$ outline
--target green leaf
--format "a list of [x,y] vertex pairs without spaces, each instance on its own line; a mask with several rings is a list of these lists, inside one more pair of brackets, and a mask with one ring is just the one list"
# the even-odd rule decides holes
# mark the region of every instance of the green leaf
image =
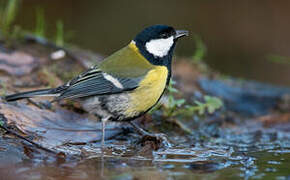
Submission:
[[209,114],[215,113],[213,112],[217,109],[213,106],[208,106],[208,109],[207,107]]
[[290,64],[290,57],[283,56],[271,54],[266,56],[267,60],[268,60],[275,63],[284,64]]
[[35,32],[34,32],[36,36],[44,38],[42,37],[45,37],[45,29],[46,27],[44,15],[44,10],[41,8],[37,8],[36,11],[36,23]]
[[168,89],[170,93],[178,93],[178,90],[176,88],[170,87]]
[[195,52],[193,56],[193,60],[196,62],[199,62],[203,60],[206,54],[207,50],[206,46],[202,40],[200,36],[196,35],[194,37],[196,48]]
[[2,126],[3,127],[5,123],[3,122],[5,121],[0,120],[0,126]]
[[171,79],[170,81],[170,85],[175,85],[176,83],[177,82]]
[[201,102],[196,100],[195,102],[194,100],[195,104],[198,104],[196,105],[200,106],[204,104],[202,103]]
[[0,8],[0,22],[1,32],[1,36],[6,37],[10,36],[10,35],[12,28],[13,23],[17,14],[18,9],[20,2],[19,4],[19,0],[8,0],[6,4],[1,3],[0,6],[3,6],[1,7]]
[[176,105],[180,107],[181,106],[187,101],[184,99],[179,99],[177,100],[176,101]]
[[218,98],[217,97],[205,96],[204,98],[205,100],[208,112],[211,114],[215,111],[223,106],[223,102]]
[[198,114],[201,115],[203,115],[205,113],[205,109],[204,106],[201,106],[198,110]]
[[55,42],[56,40],[56,45],[60,46],[64,46],[64,26],[62,21],[60,20],[58,20],[56,24],[56,38]]

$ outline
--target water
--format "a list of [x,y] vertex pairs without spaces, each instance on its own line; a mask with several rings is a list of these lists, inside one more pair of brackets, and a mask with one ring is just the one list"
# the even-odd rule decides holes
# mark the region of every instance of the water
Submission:
[[[247,121],[245,125],[237,126],[233,128],[221,128],[218,137],[211,137],[205,138],[200,135],[189,136],[177,135],[169,138],[173,142],[175,142],[173,147],[160,149],[155,151],[147,147],[140,147],[134,143],[137,137],[131,135],[127,135],[125,140],[118,141],[114,140],[106,141],[107,147],[102,158],[102,152],[98,143],[92,143],[84,145],[72,146],[64,146],[57,149],[67,153],[66,159],[35,153],[32,157],[21,162],[13,165],[7,169],[7,164],[0,169],[1,174],[5,174],[11,178],[34,179],[96,179],[97,177],[105,179],[115,179],[119,180],[128,179],[224,179],[232,178],[239,179],[288,179],[290,176],[290,133],[274,129],[263,128],[260,123]],[[76,155],[74,149],[82,150]],[[200,127],[200,129],[205,129],[209,127]],[[196,130],[197,134],[200,130]]]

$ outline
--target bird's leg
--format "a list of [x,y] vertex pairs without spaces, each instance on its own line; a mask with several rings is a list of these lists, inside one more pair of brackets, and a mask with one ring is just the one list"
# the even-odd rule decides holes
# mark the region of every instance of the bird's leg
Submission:
[[104,119],[104,117],[101,119],[102,123],[102,132],[101,147],[102,149],[101,154],[101,177],[103,180],[104,176],[104,162],[105,164],[104,158],[105,142],[105,127],[106,123],[110,118],[110,116],[105,117]]
[[171,147],[172,146],[170,142],[168,140],[165,134],[160,134],[162,133],[156,134],[150,133],[146,131],[134,123],[133,122],[129,122],[129,123],[138,133],[144,137],[152,137],[157,139],[158,140],[162,141],[163,146],[167,147]]
[[102,138],[101,143],[102,149],[104,149],[105,141],[105,125],[106,121],[102,119]]
[[133,122],[129,122],[129,125],[130,123],[132,127],[141,135],[146,136],[150,136],[150,133],[146,131],[134,123]]
[[109,120],[110,116],[108,116],[106,117],[101,119],[102,123],[102,133],[101,146],[104,151],[105,145],[105,126],[107,121]]

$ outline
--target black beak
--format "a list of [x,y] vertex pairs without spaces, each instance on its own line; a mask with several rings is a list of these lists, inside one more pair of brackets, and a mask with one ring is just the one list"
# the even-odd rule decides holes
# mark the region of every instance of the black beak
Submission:
[[186,30],[176,30],[176,34],[174,38],[177,39],[184,36],[188,36],[189,34],[190,33]]

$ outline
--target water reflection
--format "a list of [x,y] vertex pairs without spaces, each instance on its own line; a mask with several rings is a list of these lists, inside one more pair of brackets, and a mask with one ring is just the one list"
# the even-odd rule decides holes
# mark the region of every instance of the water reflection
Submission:
[[[175,178],[179,179],[190,178],[206,178],[213,177],[221,179],[227,177],[241,177],[245,179],[254,178],[261,179],[278,175],[286,178],[289,173],[290,155],[290,142],[289,133],[279,132],[283,134],[273,139],[274,130],[262,129],[256,126],[252,128],[239,128],[235,130],[228,130],[224,132],[224,137],[217,138],[197,143],[197,146],[193,146],[188,142],[167,149],[163,149],[153,152],[153,156],[143,155],[138,154],[139,149],[134,145],[127,141],[109,142],[113,144],[105,149],[103,157],[99,144],[80,145],[82,150],[82,156],[73,156],[63,161],[57,161],[51,157],[47,159],[36,160],[38,159],[28,160],[15,167],[9,168],[8,175],[13,168],[13,178],[20,177],[23,179],[45,179],[49,178],[54,179],[64,178],[73,179],[94,179],[97,177],[103,177],[103,179],[132,179],[136,178],[143,179],[150,177],[154,179],[162,179]],[[262,135],[257,140],[257,132]],[[6,169],[1,169],[1,172]]]

